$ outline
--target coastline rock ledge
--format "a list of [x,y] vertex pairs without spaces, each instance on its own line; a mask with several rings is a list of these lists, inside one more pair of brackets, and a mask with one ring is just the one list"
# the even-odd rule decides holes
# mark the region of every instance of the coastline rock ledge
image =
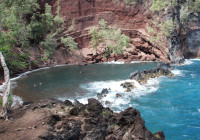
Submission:
[[81,104],[77,100],[75,104],[68,100],[63,102],[55,99],[48,99],[42,100],[37,103],[30,103],[14,109],[10,109],[10,121],[4,121],[0,120],[0,135],[1,139],[11,138],[12,139],[41,139],[50,140],[54,139],[59,140],[140,140],[165,140],[165,137],[163,131],[152,134],[145,126],[145,121],[142,119],[139,111],[131,107],[119,113],[115,113],[108,108],[104,108],[98,100],[92,98],[88,100],[88,104]]

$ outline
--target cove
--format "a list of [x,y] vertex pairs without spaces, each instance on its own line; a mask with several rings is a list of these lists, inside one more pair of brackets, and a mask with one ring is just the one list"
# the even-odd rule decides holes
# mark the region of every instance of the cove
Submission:
[[[96,97],[96,93],[100,92],[104,88],[110,88],[110,94],[102,101],[109,101],[113,104],[107,106],[117,112],[125,109],[131,106],[138,109],[146,123],[146,126],[153,132],[163,130],[167,140],[186,140],[190,139],[193,140],[200,139],[200,104],[199,106],[200,98],[200,60],[188,60],[189,63],[181,66],[176,66],[174,71],[175,77],[173,78],[161,77],[149,80],[147,84],[143,86],[139,85],[132,91],[129,93],[123,91],[125,90],[119,86],[123,81],[128,79],[131,73],[137,70],[142,70],[154,68],[158,64],[155,62],[148,63],[120,64],[101,64],[89,65],[84,67],[76,66],[67,66],[51,68],[46,70],[42,70],[28,74],[15,81],[16,85],[12,93],[21,97],[25,101],[37,101],[41,99],[49,97],[63,99],[61,100],[70,99],[77,99],[84,103],[90,97]],[[123,97],[118,99],[115,98],[116,93],[120,93]]]
[[84,96],[84,95],[88,94],[88,90],[81,87],[82,85],[90,83],[94,81],[104,81],[115,80],[128,79],[131,72],[138,70],[143,70],[152,68],[156,67],[157,63],[155,62],[150,63],[144,62],[143,63],[123,64],[99,64],[84,66],[80,66],[72,65],[56,67],[45,69],[30,73],[14,81],[14,87],[13,93],[18,96],[22,97],[24,101],[38,101],[45,98],[56,98],[75,99],[80,96]]

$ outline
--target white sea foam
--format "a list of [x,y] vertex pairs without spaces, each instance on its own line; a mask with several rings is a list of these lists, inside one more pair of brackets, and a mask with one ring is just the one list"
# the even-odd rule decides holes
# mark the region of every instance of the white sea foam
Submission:
[[199,114],[200,113],[200,109],[198,109]]
[[189,60],[200,61],[200,59],[196,58],[195,59],[191,59]]
[[[110,61],[110,62],[103,62],[102,64],[125,64],[125,62],[124,61]],[[150,63],[150,62],[155,62],[155,61],[132,61],[129,63],[134,64],[134,63]],[[101,64],[101,63],[100,64]]]
[[[79,99],[80,102],[85,104],[86,102],[87,104],[87,99],[92,97],[97,99],[97,93],[99,93],[101,92],[103,88],[105,88],[109,89],[109,94],[107,94],[107,96],[102,98],[101,101],[104,106],[114,107],[118,108],[122,108],[122,105],[126,105],[130,103],[131,101],[131,99],[135,99],[140,97],[154,92],[158,90],[160,81],[163,78],[159,77],[161,78],[156,78],[148,80],[146,84],[144,85],[139,84],[137,81],[133,80],[127,80],[109,81],[105,81],[93,82],[86,84],[81,85],[81,88],[87,89],[89,92],[88,96],[84,98]],[[121,86],[120,85],[125,82],[133,82],[135,86],[135,88],[130,91],[132,92],[125,92],[126,89],[125,89]],[[119,98],[116,98],[116,95],[117,93],[121,95],[123,96]],[[105,104],[107,100],[108,101],[112,104],[107,105]],[[137,106],[137,104],[134,104],[134,106]]]
[[190,74],[192,78],[195,78],[196,76],[196,74]]
[[189,65],[193,64],[193,60],[191,59],[186,59],[184,63],[182,64],[185,65]]
[[18,104],[22,105],[23,103],[23,102],[22,98],[18,97],[20,96],[12,95],[13,102],[12,107]]
[[175,69],[171,71],[175,76],[185,76],[185,75],[182,70]]
[[112,61],[108,62],[104,62],[101,64],[124,64],[124,62],[122,61]]
[[14,81],[21,78],[22,77],[34,72],[38,72],[37,71],[49,69],[55,67],[60,67],[72,65],[73,64],[62,64],[64,65],[59,65],[48,67],[41,68],[29,71],[26,72],[21,74],[20,75],[16,77],[11,79],[11,81]]

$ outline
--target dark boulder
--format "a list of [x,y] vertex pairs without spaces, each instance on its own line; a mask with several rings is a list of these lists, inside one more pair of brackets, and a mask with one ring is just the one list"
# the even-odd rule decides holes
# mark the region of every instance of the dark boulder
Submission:
[[97,93],[98,100],[100,100],[104,97],[107,96],[108,92],[109,94],[109,90],[106,88],[102,90],[101,93]]
[[162,68],[169,70],[173,70],[174,69],[172,65],[169,63],[165,63],[161,62],[157,64],[157,67]]
[[167,43],[168,41],[168,47],[169,51],[168,55],[172,63],[179,64],[183,63],[185,61],[184,58],[182,51],[182,45],[180,40],[176,31],[173,31],[168,38]]
[[123,84],[119,85],[126,89],[125,92],[130,92],[132,88],[133,89],[135,87],[133,82],[124,82],[126,83],[121,83]]
[[73,103],[71,101],[67,100],[65,100],[64,103],[64,105],[69,106],[73,106]]
[[93,116],[94,117],[98,115],[102,112],[103,107],[101,103],[97,100],[93,98],[89,99],[88,100],[88,108],[87,108],[89,112],[91,112],[90,116]]
[[121,94],[117,93],[116,96],[116,98],[121,98],[123,96]]
[[162,130],[161,132],[157,132],[153,134],[155,140],[159,140],[163,139],[164,140],[165,138],[164,132]]
[[173,74],[169,69],[161,68],[163,67],[159,67],[157,68],[156,68],[148,70],[141,71],[137,71],[131,74],[130,79],[136,80],[137,81],[142,84],[146,83],[148,79],[149,80],[151,78],[155,78],[161,76],[165,76],[172,77],[173,75]]
[[[52,115],[48,116],[47,120],[48,128],[47,132],[38,138],[45,139],[55,139],[62,140],[60,139],[75,140],[88,140],[86,139],[95,140],[133,140],[137,139],[150,140],[165,140],[164,132],[159,132],[152,134],[145,126],[145,121],[141,117],[140,113],[138,110],[131,107],[119,113],[115,113],[108,108],[104,108],[101,103],[97,100],[92,98],[93,99],[88,99],[88,104],[84,105],[80,103],[73,106],[67,106],[64,108],[70,108],[70,111],[65,114],[60,115],[56,113],[52,112]],[[68,104],[66,105],[71,105],[70,101],[65,101],[65,104],[63,101],[63,105]],[[54,105],[55,108],[61,105],[59,104]],[[61,111],[63,110],[58,110]]]
[[124,88],[134,88],[134,83],[132,82],[127,82],[123,83],[119,86],[122,86]]

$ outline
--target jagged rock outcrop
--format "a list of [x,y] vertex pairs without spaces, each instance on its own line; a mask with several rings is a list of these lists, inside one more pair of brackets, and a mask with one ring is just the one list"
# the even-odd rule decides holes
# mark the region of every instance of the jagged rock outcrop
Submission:
[[164,65],[163,63],[161,66],[153,69],[141,71],[137,71],[131,74],[130,79],[131,79],[135,80],[141,84],[145,84],[147,81],[148,80],[151,78],[155,78],[160,76],[164,76],[173,77],[174,74],[170,71],[170,67],[166,64]]
[[200,39],[199,41],[200,33],[200,13],[198,12],[196,13],[190,13],[188,16],[187,23],[181,28],[184,28],[184,34],[183,32],[180,36],[183,47],[183,53],[184,57],[188,59],[191,58],[196,58],[200,57],[200,51],[199,47]]
[[63,102],[55,99],[46,99],[40,101],[36,103],[26,103],[26,105],[21,106],[18,108],[13,108],[9,110],[9,121],[0,121],[0,136],[1,140],[14,139],[25,139],[64,140],[135,140],[139,139],[148,140],[165,140],[164,132],[157,132],[153,134],[149,131],[145,125],[145,121],[141,117],[140,112],[136,109],[130,107],[125,110],[118,113],[114,112],[108,108],[104,108],[100,102],[95,99],[88,99],[88,104],[84,105],[77,101],[73,104],[71,101],[67,100]]
[[131,89],[135,88],[135,86],[133,82],[125,82],[120,85],[121,86],[126,89],[125,92],[130,92],[131,90]]
[[[171,62],[176,64],[180,64],[184,62],[184,57],[182,51],[182,44],[180,39],[180,35],[178,31],[177,33],[177,30],[180,30],[175,28],[175,24],[174,26],[173,24],[174,27],[173,31],[170,31],[170,35],[167,38],[168,48],[169,52],[168,50],[168,55],[169,57]],[[176,22],[178,23],[175,23],[180,25],[180,6],[178,4],[174,7],[171,6],[167,8],[167,12],[164,17],[164,19],[169,21],[174,21],[176,17]],[[178,1],[177,3],[179,3]],[[174,22],[172,23],[174,24]],[[180,26],[178,27],[180,28]]]
[[172,65],[169,63],[163,63],[161,62],[157,64],[157,67],[159,67],[169,70],[173,70],[174,69]]
[[193,58],[200,57],[200,30],[195,30],[187,34],[186,41],[188,45],[187,46],[187,52],[185,52],[186,59],[187,58]]
[[176,31],[173,31],[168,39],[168,43],[169,53],[168,52],[169,56],[169,57],[172,63],[180,64],[184,62],[184,59],[182,51],[182,45],[179,37],[178,36]]
[[88,99],[88,104],[84,105],[73,105],[67,100],[69,106],[61,105],[64,109],[58,110],[62,112],[64,111],[63,115],[58,115],[54,114],[50,115],[47,119],[50,127],[48,133],[39,137],[42,139],[60,139],[87,140],[85,139],[96,140],[126,140],[142,139],[151,140],[165,140],[164,132],[160,132],[153,134],[145,127],[145,121],[142,119],[139,111],[131,107],[119,113],[115,113],[108,108],[104,108],[98,100],[94,99]]
[[99,93],[97,93],[98,100],[103,99],[101,98],[106,97],[109,92],[109,89],[106,88],[104,89]]

